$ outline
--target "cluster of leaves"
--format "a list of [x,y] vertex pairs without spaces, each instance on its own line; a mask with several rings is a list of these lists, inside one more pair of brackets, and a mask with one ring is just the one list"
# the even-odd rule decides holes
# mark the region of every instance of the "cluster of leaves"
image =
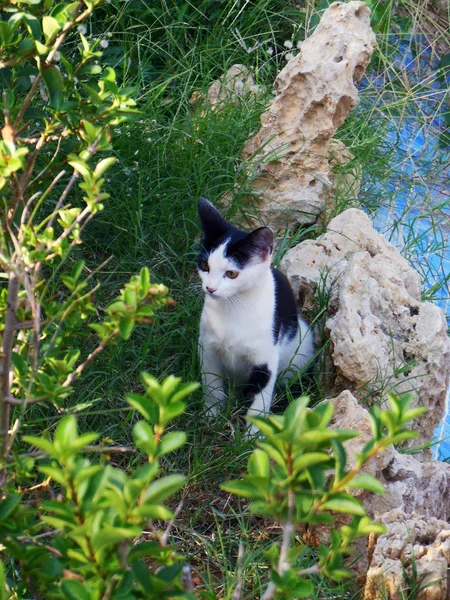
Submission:
[[[99,38],[86,37],[84,22],[100,4],[99,0],[56,2],[48,0],[2,3],[0,26],[0,79],[3,90],[3,123],[0,147],[0,186],[1,200],[0,265],[4,273],[0,297],[0,330],[2,334],[2,353],[0,357],[0,423],[1,452],[4,460],[12,440],[8,433],[12,415],[22,419],[29,403],[48,401],[60,409],[72,388],[72,383],[108,344],[119,338],[128,339],[136,325],[149,324],[155,311],[169,303],[166,286],[151,283],[148,270],[144,269],[125,286],[117,300],[109,304],[102,319],[94,299],[100,285],[93,282],[95,271],[83,276],[87,270],[84,261],[74,262],[70,255],[81,242],[82,232],[93,216],[101,210],[110,196],[104,189],[106,172],[117,160],[112,156],[104,156],[92,165],[94,155],[111,151],[110,127],[136,115],[132,88],[118,86],[113,68],[102,68],[102,47]],[[79,347],[90,349],[84,357]]]
[[[268,418],[253,417],[249,419],[264,436],[249,458],[248,473],[243,479],[229,482],[221,486],[224,490],[251,500],[250,510],[258,514],[271,517],[283,523],[284,538],[282,547],[274,546],[268,554],[272,569],[271,580],[265,600],[273,597],[294,598],[311,596],[314,586],[304,576],[319,572],[336,581],[351,575],[344,567],[344,557],[351,552],[351,545],[357,537],[384,531],[381,525],[371,522],[362,503],[349,492],[353,489],[361,489],[380,494],[384,494],[384,488],[376,478],[361,471],[367,462],[391,444],[413,438],[417,435],[406,427],[409,422],[426,411],[423,407],[409,408],[413,395],[396,396],[388,394],[390,408],[383,411],[376,407],[371,414],[373,436],[355,456],[355,465],[348,470],[344,442],[360,435],[352,430],[328,427],[333,415],[333,406],[325,401],[310,410],[307,397],[300,398],[291,404],[283,415],[272,415]],[[291,539],[298,524],[324,524],[332,526],[334,522],[333,511],[353,516],[352,522],[331,531],[330,543],[319,546],[316,566],[302,570],[297,564],[305,549],[300,546],[291,548]]]
[[[19,598],[31,593],[37,597],[91,600],[102,598],[133,599],[194,598],[181,588],[182,558],[149,523],[154,520],[170,520],[174,514],[163,503],[184,485],[186,477],[176,474],[160,476],[159,459],[183,445],[186,435],[181,432],[164,433],[170,420],[184,411],[186,398],[195,390],[198,384],[181,384],[179,379],[170,376],[160,384],[148,373],[142,373],[142,380],[146,391],[145,395],[129,394],[129,402],[145,417],[134,425],[133,434],[141,465],[128,473],[105,462],[88,458],[94,454],[108,452],[108,448],[92,445],[99,438],[97,433],[78,433],[76,417],[63,417],[56,429],[52,440],[47,432],[38,437],[24,436],[23,441],[37,449],[26,457],[28,470],[33,476],[36,465],[40,481],[32,486],[32,491],[40,490],[37,511],[31,490],[19,489],[12,483],[7,486],[12,489],[0,503],[0,538],[3,554],[14,567],[8,580],[8,588]],[[8,470],[15,471],[16,463],[9,463]]]

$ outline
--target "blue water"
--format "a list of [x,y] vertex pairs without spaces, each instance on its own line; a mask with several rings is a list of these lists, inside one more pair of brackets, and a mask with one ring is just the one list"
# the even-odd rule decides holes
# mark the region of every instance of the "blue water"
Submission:
[[[450,251],[449,244],[450,222],[450,195],[449,191],[450,173],[450,149],[440,142],[445,128],[444,108],[450,80],[449,73],[444,75],[423,37],[412,37],[396,43],[399,51],[391,68],[383,70],[382,74],[369,73],[361,86],[361,105],[359,110],[370,110],[384,129],[384,142],[387,152],[391,152],[388,170],[382,182],[368,172],[364,175],[361,190],[361,198],[386,195],[390,200],[384,205],[378,206],[372,217],[376,228],[386,236],[421,275],[423,298],[438,303],[450,321],[449,283],[450,277]],[[450,390],[448,390],[446,411],[436,433],[435,457],[442,460],[450,458]],[[403,103],[404,93],[408,94],[408,88],[414,92]],[[428,217],[433,206],[433,220]],[[395,86],[400,80],[404,86]],[[372,207],[365,206],[370,213]]]

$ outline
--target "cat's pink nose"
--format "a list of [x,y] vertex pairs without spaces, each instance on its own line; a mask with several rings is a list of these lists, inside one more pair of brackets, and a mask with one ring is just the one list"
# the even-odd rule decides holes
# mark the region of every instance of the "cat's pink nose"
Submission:
[[214,288],[206,287],[207,291],[211,293],[212,294],[217,290]]

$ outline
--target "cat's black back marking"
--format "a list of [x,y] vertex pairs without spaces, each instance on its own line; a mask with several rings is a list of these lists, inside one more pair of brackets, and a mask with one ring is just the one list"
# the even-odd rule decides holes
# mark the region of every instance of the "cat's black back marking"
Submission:
[[297,333],[298,327],[298,316],[296,304],[293,292],[288,280],[283,273],[272,267],[272,273],[274,278],[275,288],[275,306],[273,328],[274,345],[278,343],[281,337],[287,336],[288,341],[292,340]]

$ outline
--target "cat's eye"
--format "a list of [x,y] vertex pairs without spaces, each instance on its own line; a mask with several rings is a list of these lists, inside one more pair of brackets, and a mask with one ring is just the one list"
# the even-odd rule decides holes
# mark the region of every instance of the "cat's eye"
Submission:
[[202,271],[209,272],[209,266],[207,261],[202,261],[199,263],[199,267]]
[[228,278],[232,279],[236,279],[238,277],[239,273],[239,272],[231,270],[227,270],[225,274]]

